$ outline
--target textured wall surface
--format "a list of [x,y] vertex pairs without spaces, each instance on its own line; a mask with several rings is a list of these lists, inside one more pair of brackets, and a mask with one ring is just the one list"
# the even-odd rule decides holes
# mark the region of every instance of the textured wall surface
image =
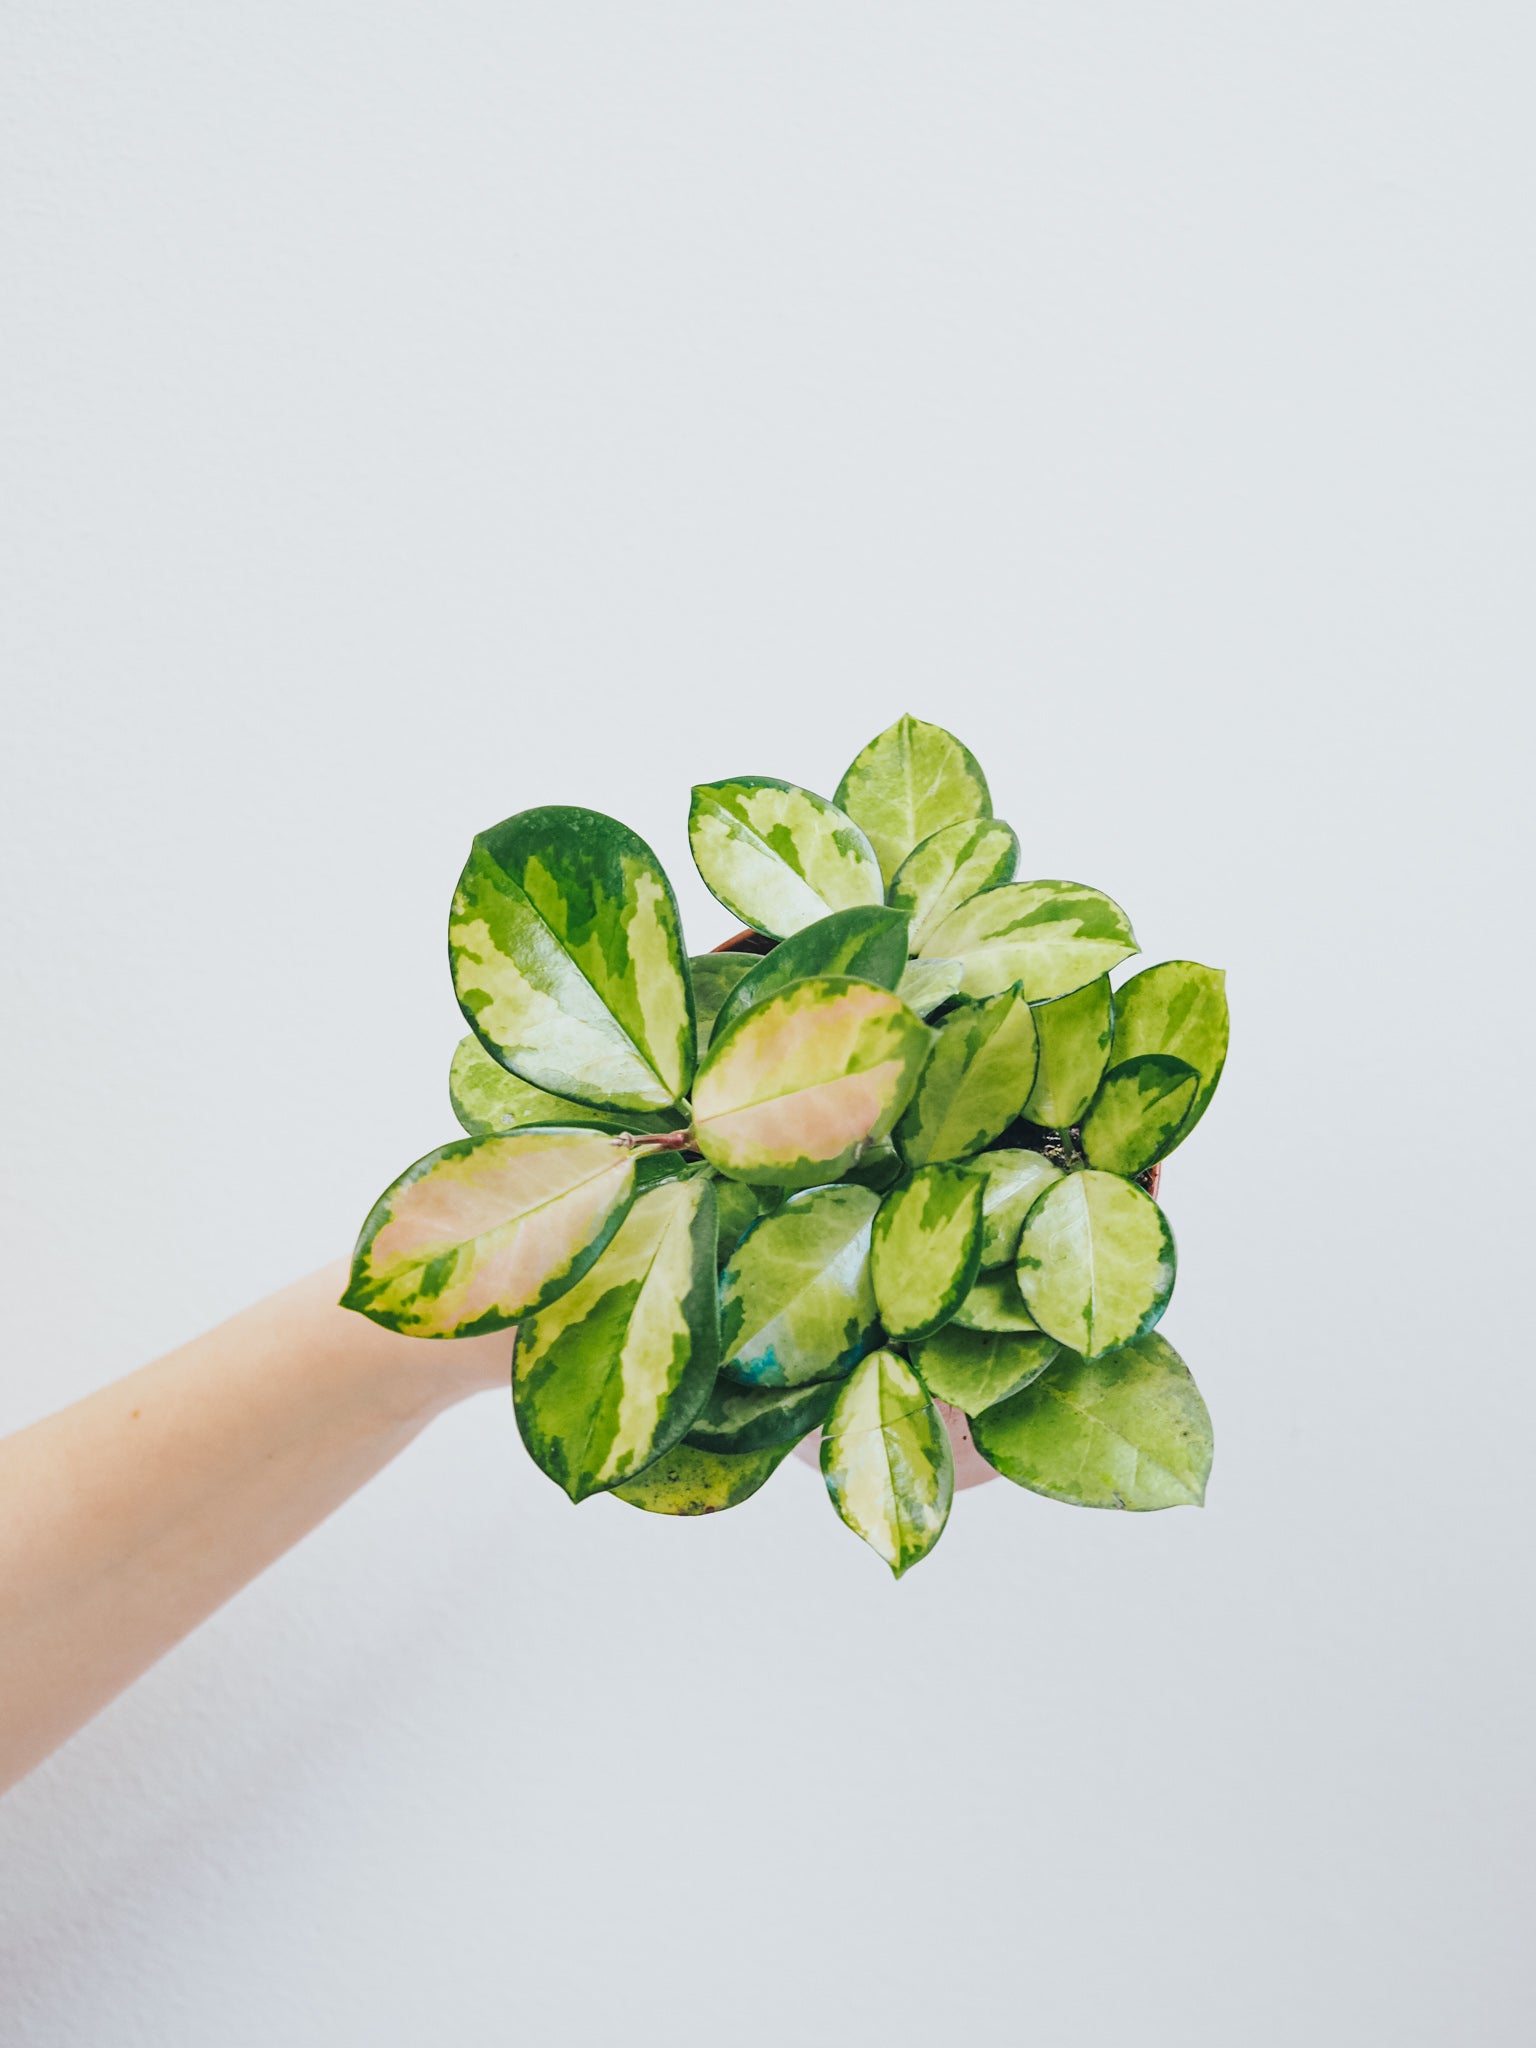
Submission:
[[1094,882],[1132,909],[1148,959],[1187,954],[1229,967],[1234,1056],[1214,1111],[1164,1181],[1183,1268],[1166,1324],[1213,1406],[1219,1447],[1208,1512],[1134,1518],[1073,1512],[998,1483],[965,1496],[933,1561],[895,1587],[793,1462],[742,1511],[699,1526],[566,1502],[523,1458],[500,1396],[464,1407],[35,1775],[0,1808],[0,2033],[9,2048],[391,2048],[426,2042],[1164,2045],[1511,2044],[1529,2039],[1529,1596],[1528,1090],[1500,1091],[1533,994],[1516,838],[1528,803],[1533,312],[1529,17],[1487,4],[588,4],[18,5],[0,26],[6,295],[3,844],[4,1428],[36,1418],[336,1253],[397,1168],[449,1134],[446,900],[472,831],[530,803],[579,800],[624,816],[673,868],[696,946],[730,928],[691,874],[683,829],[689,780],[752,770],[830,788],[855,748],[903,708],[948,722],[981,751],[1031,872]]

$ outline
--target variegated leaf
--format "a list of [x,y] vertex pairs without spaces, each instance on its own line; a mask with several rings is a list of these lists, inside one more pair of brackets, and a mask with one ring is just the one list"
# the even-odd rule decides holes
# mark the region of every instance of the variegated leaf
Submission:
[[695,1516],[720,1512],[741,1504],[760,1489],[789,1454],[792,1444],[732,1456],[683,1443],[673,1447],[633,1480],[612,1488],[613,1497],[646,1512],[676,1516]]
[[987,891],[957,908],[929,931],[921,946],[922,957],[959,958],[965,963],[961,991],[971,997],[990,996],[1019,982],[1031,1004],[1050,1000],[1083,987],[1137,950],[1126,913],[1101,892],[1068,881],[1013,882]]
[[718,1226],[717,1245],[717,1262],[722,1268],[747,1230],[761,1217],[777,1207],[782,1197],[781,1191],[768,1188],[756,1189],[742,1182],[721,1178],[716,1185]]
[[714,1029],[722,1035],[732,1022],[771,994],[795,981],[817,976],[842,976],[869,981],[894,992],[907,964],[907,923],[903,913],[880,906],[864,906],[834,913],[802,929],[753,962],[752,971],[736,983],[717,1015]]
[[917,1015],[925,1018],[944,1003],[958,995],[963,974],[963,963],[955,960],[933,960],[913,959],[908,964],[897,987],[897,993]]
[[947,1429],[910,1366],[897,1353],[883,1349],[866,1358],[845,1381],[827,1421],[821,1447],[821,1468],[835,1509],[843,1521],[887,1562],[897,1578],[928,1554],[946,1526],[954,1489],[953,1459]]
[[985,777],[972,753],[943,728],[906,715],[862,749],[843,777],[835,801],[863,828],[875,850],[887,883],[913,849],[947,825],[991,816],[991,802]]
[[693,1100],[695,1137],[701,1151],[721,1171],[752,1183],[801,1188],[836,1179],[854,1163],[867,1143],[887,1137],[910,1097],[930,1045],[930,1032],[893,993],[865,982],[827,976],[800,981],[767,998],[715,1039],[697,1078]]
[[955,910],[978,894],[1013,880],[1020,850],[1014,831],[1002,821],[984,817],[946,826],[913,848],[900,865],[890,883],[886,900],[910,914],[912,951],[919,951],[927,934]]
[[701,1060],[715,1029],[720,1010],[737,984],[761,964],[763,956],[747,952],[714,952],[689,958],[689,969],[695,1001],[698,1053]]
[[581,1279],[622,1221],[634,1193],[637,1161],[612,1136],[591,1130],[535,1128],[453,1142],[421,1158],[380,1197],[362,1227],[342,1304],[404,1334],[439,1339],[502,1329],[557,1298]]
[[607,1111],[553,1096],[512,1074],[493,1059],[472,1035],[466,1035],[457,1046],[450,1067],[449,1091],[452,1108],[460,1125],[470,1136],[487,1136],[536,1124],[595,1127],[615,1131],[665,1132],[678,1126],[676,1113]]
[[689,823],[690,844],[700,873],[713,895],[745,923],[773,937],[784,938],[833,911],[883,902],[883,884],[877,859],[864,834],[844,812],[808,790],[770,778],[744,777],[694,788]]
[[1169,1055],[1143,1053],[1109,1069],[1082,1125],[1082,1151],[1092,1166],[1125,1176],[1137,1176],[1165,1155],[1175,1143],[1199,1087],[1199,1074],[1189,1063]]
[[1020,1239],[1017,1273],[1026,1308],[1040,1329],[1086,1357],[1095,1358],[1144,1336],[1161,1316],[1173,1289],[1177,1259],[1171,1230],[1156,1203],[1135,1184],[1105,1171],[1085,1170],[1069,1174],[1048,1188],[1029,1211]]
[[986,1176],[983,1203],[984,1234],[981,1261],[983,1269],[1013,1264],[1025,1215],[1044,1188],[1060,1176],[1060,1168],[1041,1154],[1029,1149],[997,1148],[978,1155],[970,1164]]
[[878,1316],[869,1267],[870,1233],[880,1199],[868,1189],[845,1185],[821,1187],[793,1197],[747,1232],[721,1277],[722,1377],[748,1386],[793,1386],[843,1376],[874,1342]]
[[714,1192],[711,1180],[696,1171],[640,1196],[604,1253],[586,1275],[557,1302],[527,1320],[520,1328],[513,1361],[514,1407],[522,1439],[538,1466],[577,1502],[634,1476],[684,1437],[709,1394],[718,1362]]
[[1115,994],[1115,1018],[1111,1062],[1116,1065],[1146,1053],[1176,1056],[1195,1068],[1200,1077],[1197,1093],[1179,1131],[1177,1143],[1187,1137],[1204,1114],[1222,1072],[1228,1049],[1229,1021],[1224,972],[1189,961],[1171,961],[1152,966],[1128,980]]
[[978,1450],[1003,1476],[1047,1498],[1087,1507],[1143,1511],[1202,1504],[1214,1450],[1210,1417],[1196,1385],[1176,1352],[1159,1334],[1151,1333],[1092,1363],[1067,1351],[1023,1390],[979,1416],[972,1431]]
[[1034,1012],[1039,1044],[1039,1060],[1034,1087],[1023,1112],[1036,1125],[1065,1131],[1079,1123],[1100,1082],[1109,1056],[1113,1023],[1112,995],[1107,974],[1071,993],[1037,1005]]
[[920,1167],[910,1178],[887,1194],[876,1216],[872,1229],[871,1269],[880,1318],[888,1337],[899,1340],[918,1339],[943,1326],[964,1298],[978,1273],[981,1249],[983,1181],[980,1176],[956,1165],[934,1164]]
[[979,1151],[1016,1119],[1032,1086],[1036,1059],[1035,1027],[1031,1011],[1020,990],[1009,989],[985,1001],[962,1003],[936,1026],[934,1046],[912,1099],[895,1132],[897,1147],[910,1164],[957,1159]]
[[914,1367],[930,1395],[975,1418],[1043,1373],[1061,1351],[1056,1342],[1040,1333],[1007,1334],[970,1331],[952,1323],[926,1340],[914,1351]]
[[687,1091],[695,1060],[694,1016],[677,911],[668,880],[648,845],[620,823],[599,813],[559,806],[523,812],[477,837],[460,880],[450,918],[450,958],[458,1001],[477,1037],[511,1072],[556,1095],[606,1108],[655,1111],[680,1099]]
[[1027,1333],[1036,1331],[1038,1327],[1025,1305],[1014,1270],[1010,1267],[1000,1267],[981,1273],[955,1312],[953,1320],[956,1326],[977,1332],[998,1333]]
[[888,1140],[881,1140],[865,1146],[854,1162],[841,1177],[843,1183],[867,1188],[879,1193],[885,1192],[901,1177],[904,1170],[903,1163],[893,1144]]
[[687,1442],[694,1447],[734,1454],[792,1445],[823,1424],[838,1393],[839,1381],[833,1380],[786,1388],[742,1386],[721,1376],[688,1434]]

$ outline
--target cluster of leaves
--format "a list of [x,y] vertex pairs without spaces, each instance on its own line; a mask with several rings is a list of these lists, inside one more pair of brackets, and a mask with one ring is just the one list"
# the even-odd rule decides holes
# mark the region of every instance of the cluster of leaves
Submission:
[[450,1097],[466,1136],[420,1159],[380,1197],[361,1231],[345,1304],[402,1333],[439,1339],[517,1326],[512,1383],[519,1432],[536,1463],[576,1501],[604,1491],[653,1513],[709,1513],[749,1498],[802,1438],[820,1429],[826,1487],[839,1516],[900,1573],[931,1550],[950,1512],[954,1463],[941,1403],[965,1413],[981,1456],[1021,1487],[1081,1506],[1150,1509],[1201,1502],[1212,1453],[1209,1417],[1186,1367],[1155,1330],[1175,1283],[1174,1237],[1150,1190],[1154,1169],[1204,1115],[1226,1056],[1227,1013],[1221,973],[1185,960],[1148,968],[1112,991],[1108,974],[1137,950],[1127,915],[1103,893],[1071,882],[1015,880],[1019,850],[970,751],[943,729],[905,717],[862,750],[830,802],[792,783],[747,776],[695,788],[689,826],[694,860],[712,893],[751,929],[725,950],[688,957],[672,890],[650,847],[613,818],[566,806],[521,812],[476,839],[452,904],[449,948],[456,995],[472,1030],[453,1056]]

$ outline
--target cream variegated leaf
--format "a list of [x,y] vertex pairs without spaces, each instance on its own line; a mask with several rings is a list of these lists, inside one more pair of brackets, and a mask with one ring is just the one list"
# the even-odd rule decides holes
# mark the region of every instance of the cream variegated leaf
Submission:
[[912,1363],[930,1395],[975,1418],[1043,1373],[1061,1351],[1058,1343],[1038,1332],[1024,1334],[971,1331],[952,1323],[926,1340],[915,1349]]
[[693,1098],[695,1136],[700,1150],[722,1172],[753,1183],[799,1189],[836,1180],[860,1157],[866,1145],[887,1138],[916,1084],[932,1038],[926,1026],[890,991],[849,978],[819,977],[793,983],[750,1010],[714,1040],[698,1075]]
[[981,1273],[954,1313],[954,1325],[973,1331],[993,1333],[1024,1333],[1036,1331],[1038,1327],[1025,1304],[1012,1266],[1002,1266]]
[[961,1003],[936,1026],[934,1046],[909,1106],[895,1129],[896,1144],[911,1165],[961,1158],[980,1151],[1017,1118],[1032,1085],[1037,1055],[1033,1015],[1020,989],[1010,989],[983,1001]]
[[808,790],[769,777],[745,777],[694,787],[689,822],[690,845],[701,876],[716,898],[747,924],[775,938],[784,938],[837,910],[884,903],[884,889],[878,861],[864,834],[844,812]]
[[683,1438],[710,1393],[718,1362],[714,1194],[710,1180],[695,1169],[640,1196],[601,1257],[572,1289],[520,1327],[513,1363],[514,1406],[522,1439],[539,1467],[577,1502],[634,1476]]
[[912,850],[944,827],[960,822],[991,817],[991,802],[984,774],[972,753],[947,730],[907,715],[898,720],[862,750],[844,776],[836,794],[837,804],[863,828],[879,860],[884,879],[889,882]]
[[1027,1001],[1037,1004],[1070,993],[1102,975],[1137,949],[1125,911],[1100,892],[1069,881],[1012,882],[989,890],[958,907],[929,931],[921,946],[921,957],[960,958],[965,965],[961,991],[970,997],[986,997],[1020,983]]
[[1019,1148],[996,1148],[982,1152],[970,1164],[986,1177],[983,1204],[984,1233],[981,1262],[983,1270],[1006,1265],[1012,1267],[1025,1215],[1046,1186],[1061,1176],[1061,1168],[1037,1151]]
[[870,981],[895,991],[907,965],[907,923],[903,913],[880,905],[865,905],[832,914],[805,927],[753,962],[752,971],[737,982],[716,1016],[714,1029],[722,1035],[737,1018],[772,994],[794,981],[812,977],[839,976]]
[[721,1375],[685,1440],[693,1447],[735,1454],[792,1445],[823,1424],[837,1396],[839,1380],[819,1381],[793,1387],[743,1386]]
[[920,1168],[885,1196],[872,1227],[871,1270],[881,1322],[890,1339],[921,1339],[950,1319],[976,1278],[981,1253],[983,1180],[962,1166],[935,1163]]
[[473,1035],[466,1035],[457,1046],[450,1067],[449,1091],[451,1106],[460,1125],[470,1136],[486,1136],[534,1125],[572,1125],[660,1134],[677,1126],[676,1113],[605,1110],[554,1096],[511,1073],[490,1056]]
[[918,1016],[926,1018],[943,1004],[958,995],[963,974],[963,963],[956,960],[913,959],[908,964],[897,987],[897,993]]
[[609,1109],[649,1111],[665,1108],[685,1095],[695,1062],[694,1014],[677,910],[667,878],[649,847],[623,824],[595,812],[556,806],[522,812],[476,838],[449,916],[450,962],[459,1003],[475,1034],[500,1062],[528,1082],[555,1095]]
[[909,915],[911,950],[919,952],[928,933],[954,911],[980,893],[1013,880],[1020,851],[1014,831],[1001,820],[978,818],[944,827],[918,845],[905,858],[889,884],[886,900]]
[[897,1578],[928,1554],[944,1530],[954,1491],[953,1459],[947,1430],[911,1366],[894,1351],[881,1349],[862,1361],[844,1383],[824,1428],[820,1464],[833,1505],[842,1520],[881,1556]]
[[672,1447],[635,1478],[611,1489],[613,1496],[631,1506],[650,1513],[674,1516],[694,1516],[718,1513],[742,1504],[761,1488],[792,1450],[793,1444],[733,1455],[697,1447],[685,1442]]
[[842,1377],[874,1342],[878,1316],[869,1265],[871,1229],[881,1199],[870,1190],[844,1184],[818,1188],[793,1196],[752,1228],[741,1241],[721,1277],[722,1378],[748,1386],[783,1387]]
[[459,1140],[424,1156],[386,1190],[364,1222],[343,1303],[387,1327],[415,1337],[446,1338],[502,1329],[557,1298],[581,1279],[623,1219],[635,1190],[636,1158],[611,1135],[587,1129],[533,1129]]
[[1018,1251],[1017,1275],[1026,1310],[1042,1330],[1089,1359],[1135,1341],[1151,1329],[1163,1312],[1174,1286],[1176,1258],[1172,1233],[1159,1206],[1134,1183],[1107,1172],[1083,1169],[1066,1175],[1042,1193],[1025,1220]]
[[1169,1055],[1143,1053],[1109,1069],[1082,1124],[1082,1147],[1091,1166],[1129,1177],[1140,1174],[1171,1151],[1193,1103],[1201,1079],[1193,1066]]
[[1064,1131],[1078,1124],[1100,1083],[1109,1056],[1113,1026],[1112,994],[1108,976],[1103,974],[1080,989],[1033,1007],[1039,1043],[1039,1060],[1034,1087],[1023,1112],[1036,1125]]
[[1228,1049],[1229,1021],[1224,972],[1190,961],[1175,960],[1155,965],[1130,978],[1116,993],[1114,1032],[1110,1060],[1116,1066],[1141,1055],[1156,1054],[1179,1058],[1196,1070],[1200,1080],[1193,1101],[1180,1126],[1176,1142],[1183,1142],[1206,1111],[1221,1075]]

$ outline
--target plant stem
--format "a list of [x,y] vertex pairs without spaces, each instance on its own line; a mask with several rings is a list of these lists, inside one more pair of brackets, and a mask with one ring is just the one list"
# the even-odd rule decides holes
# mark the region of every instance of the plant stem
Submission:
[[1077,1151],[1072,1128],[1059,1128],[1055,1133],[1062,1152],[1065,1169],[1070,1171],[1077,1165]]
[[615,1142],[628,1150],[675,1151],[695,1149],[692,1129],[682,1129],[667,1134],[619,1133]]

